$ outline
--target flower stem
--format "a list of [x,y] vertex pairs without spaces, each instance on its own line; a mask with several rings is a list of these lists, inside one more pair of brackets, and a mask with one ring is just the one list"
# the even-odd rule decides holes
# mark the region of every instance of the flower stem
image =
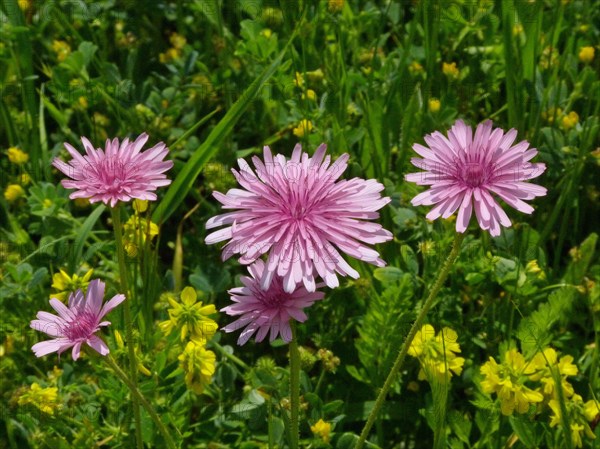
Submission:
[[290,358],[290,389],[291,411],[290,436],[290,449],[298,449],[299,441],[299,421],[300,371],[300,356],[298,346],[295,323],[290,319],[290,323],[292,334],[292,339],[289,346]]
[[433,285],[428,296],[411,328],[389,373],[384,384],[379,393],[374,406],[361,433],[360,437],[354,449],[362,449],[379,412],[385,401],[387,394],[396,378],[396,376],[402,366],[408,351],[417,332],[421,327],[426,315],[434,303],[436,298],[448,275],[451,268],[459,253],[461,244],[466,234],[457,232],[453,244],[451,251],[443,265],[436,280]]
[[[124,305],[124,312],[126,331],[126,345],[128,349],[130,379],[136,389],[137,387],[137,365],[133,335],[133,331],[131,307],[131,295],[128,286],[127,271],[125,263],[125,259],[122,235],[122,227],[119,204],[111,210],[112,218],[115,237],[117,256],[119,268],[121,289],[126,298]],[[133,400],[133,408],[135,424],[135,430],[137,449],[143,449],[140,407],[138,399],[134,395]]]
[[164,439],[169,449],[178,449],[171,435],[165,426],[154,408],[137,387],[133,381],[127,375],[116,363],[110,354],[105,357],[108,364],[119,378],[127,385],[136,401],[140,403],[148,413],[150,417],[156,425]]

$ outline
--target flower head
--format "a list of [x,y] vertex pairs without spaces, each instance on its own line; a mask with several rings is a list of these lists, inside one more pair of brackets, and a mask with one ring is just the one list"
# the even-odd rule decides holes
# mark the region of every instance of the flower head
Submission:
[[54,415],[54,413],[60,406],[58,399],[58,389],[55,387],[50,387],[42,388],[39,384],[35,382],[31,384],[30,388],[19,397],[18,404],[21,405],[31,404],[33,405],[43,412],[50,415]]
[[143,133],[132,143],[127,137],[119,144],[119,139],[107,140],[105,150],[94,148],[87,138],[82,137],[82,141],[86,151],[86,155],[82,155],[66,142],[65,147],[73,158],[68,164],[59,159],[53,160],[53,165],[70,178],[62,181],[62,185],[68,189],[77,189],[70,195],[70,199],[81,198],[88,198],[92,203],[101,201],[114,207],[118,201],[128,201],[134,198],[145,200],[156,200],[155,190],[159,187],[168,185],[172,182],[163,174],[173,166],[173,161],[162,161],[169,149],[161,142],[144,152],[140,151],[148,139],[148,135]]
[[118,305],[125,300],[125,296],[120,293],[103,305],[105,283],[97,279],[90,282],[85,298],[82,290],[78,290],[70,295],[68,307],[55,297],[50,300],[50,304],[59,316],[43,311],[38,312],[36,320],[31,320],[30,327],[56,338],[34,344],[32,349],[38,358],[53,352],[61,353],[72,347],[72,356],[75,361],[79,358],[81,346],[84,342],[103,356],[109,354],[109,349],[105,342],[96,335],[100,328],[110,325],[110,321],[101,321],[103,317]]
[[206,386],[211,382],[215,369],[216,357],[214,352],[206,349],[204,343],[189,341],[180,357],[179,355],[180,366],[185,373],[185,382],[188,388],[197,394],[201,394]]
[[480,228],[489,231],[492,236],[500,235],[501,226],[508,227],[512,225],[510,219],[492,195],[493,193],[509,205],[524,213],[531,214],[534,209],[522,200],[529,200],[546,194],[546,189],[540,186],[523,182],[538,176],[544,172],[546,166],[542,163],[532,163],[528,162],[537,154],[537,149],[528,149],[529,143],[525,141],[512,145],[518,133],[513,129],[506,133],[500,128],[492,129],[492,124],[489,120],[477,126],[474,138],[471,128],[459,119],[450,130],[447,138],[438,131],[424,137],[429,148],[415,143],[413,149],[424,159],[416,158],[411,159],[412,164],[426,171],[406,175],[406,180],[421,185],[431,185],[430,189],[419,194],[410,202],[414,205],[436,205],[427,215],[427,219],[448,218],[458,210],[456,225],[457,232],[463,233],[467,228],[474,208]]
[[81,278],[76,274],[69,276],[63,269],[53,275],[53,284],[50,286],[58,291],[50,295],[50,298],[56,298],[64,302],[65,302],[70,294],[80,289],[85,292],[89,284],[89,281],[93,273],[93,269],[89,269]]
[[421,365],[421,369],[419,373],[419,379],[423,380],[435,378],[440,381],[444,381],[452,376],[452,373],[459,375],[461,374],[465,359],[456,355],[462,351],[457,341],[458,335],[454,330],[446,327],[436,335],[433,326],[426,324],[417,332],[413,341],[408,351],[408,354],[419,359]]
[[578,371],[577,366],[572,363],[574,359],[571,355],[566,355],[559,358],[557,352],[552,348],[547,348],[533,356],[531,363],[535,371],[529,376],[531,380],[540,381],[543,385],[543,393],[548,397],[558,399],[553,372],[556,370],[561,380],[562,391],[567,398],[573,396],[574,392],[573,386],[567,381],[567,377],[577,375]]
[[502,414],[507,416],[512,415],[515,410],[522,415],[527,412],[531,403],[535,403],[542,402],[544,398],[542,394],[529,388],[524,384],[535,369],[531,364],[527,364],[523,355],[515,349],[511,349],[505,353],[503,363],[499,365],[492,356],[487,363],[481,366],[480,371],[486,378],[480,382],[480,384],[484,393],[496,393],[500,401]]
[[594,58],[595,54],[595,48],[591,46],[584,46],[586,47],[582,47],[578,55],[580,61],[587,64],[592,62]]
[[191,340],[201,341],[205,341],[211,338],[215,333],[218,327],[217,323],[208,316],[216,314],[216,309],[213,304],[203,305],[201,301],[197,303],[197,295],[195,289],[191,287],[185,287],[181,293],[181,302],[177,302],[172,298],[168,296],[168,301],[172,308],[168,311],[170,319],[158,324],[167,336],[175,327],[180,328],[182,342],[189,333]]
[[29,159],[29,155],[20,149],[16,147],[10,147],[7,151],[8,158],[11,163],[19,165],[26,163]]
[[314,435],[319,437],[326,443],[328,443],[330,439],[331,425],[330,423],[326,422],[321,419],[314,424],[310,428]]
[[14,202],[26,194],[24,190],[20,185],[16,184],[9,184],[6,188],[4,192],[4,196],[6,200],[10,203]]
[[273,341],[279,334],[286,343],[291,341],[292,335],[289,320],[294,319],[302,323],[308,318],[303,310],[324,297],[324,293],[318,291],[309,292],[302,285],[289,294],[284,290],[282,277],[276,276],[266,291],[261,288],[260,281],[265,269],[265,264],[262,260],[258,260],[248,268],[251,277],[245,276],[241,278],[244,287],[240,287],[229,290],[230,298],[236,303],[220,310],[232,316],[241,315],[239,319],[222,329],[227,332],[235,331],[245,327],[238,339],[239,346],[245,344],[256,331],[256,342],[262,341],[270,330],[270,341]]
[[[567,412],[569,419],[571,435],[571,439],[573,446],[579,448],[583,447],[582,434],[589,439],[595,439],[595,435],[590,427],[588,421],[592,421],[589,418],[588,409],[593,403],[593,401],[584,402],[581,396],[577,394],[573,394],[569,399],[565,400],[564,406]],[[550,426],[553,427],[561,424],[562,412],[560,402],[556,399],[551,399],[548,404],[553,413],[550,418]]]
[[378,210],[391,201],[379,194],[385,187],[376,181],[357,178],[337,181],[347,166],[349,156],[345,153],[332,165],[330,156],[325,157],[326,145],[320,145],[311,159],[297,144],[289,161],[282,155],[273,156],[268,146],[264,147],[264,162],[257,157],[253,158],[257,176],[243,159],[238,160],[241,171],[232,170],[239,183],[246,190],[232,189],[225,194],[214,192],[214,197],[227,208],[235,211],[211,218],[206,225],[208,229],[224,225],[228,226],[207,236],[208,245],[229,239],[222,257],[226,259],[237,253],[241,254],[240,263],[250,264],[267,252],[268,258],[261,282],[263,290],[268,288],[275,273],[283,278],[285,292],[292,293],[301,280],[308,291],[315,291],[315,274],[321,277],[330,288],[339,286],[336,273],[357,279],[360,275],[341,256],[338,249],[355,258],[380,266],[386,265],[377,252],[365,245],[384,242],[392,239],[392,234],[380,225],[366,221],[379,218]]

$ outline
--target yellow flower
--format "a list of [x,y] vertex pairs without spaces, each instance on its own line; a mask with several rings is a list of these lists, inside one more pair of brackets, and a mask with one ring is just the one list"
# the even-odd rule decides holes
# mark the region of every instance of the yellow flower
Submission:
[[330,423],[326,422],[320,419],[315,424],[311,426],[311,430],[315,436],[319,437],[326,443],[328,443],[330,439],[331,425]]
[[527,413],[531,403],[542,402],[544,398],[542,394],[527,387],[523,384],[528,380],[528,376],[532,374],[535,368],[531,365],[526,363],[525,358],[515,349],[511,349],[505,353],[503,363],[499,366],[492,356],[485,364],[481,366],[480,371],[486,378],[480,382],[483,393],[496,393],[501,403],[501,411],[503,415],[511,415],[516,410],[519,414]]
[[574,394],[574,390],[571,384],[567,381],[567,377],[577,375],[578,371],[577,366],[573,364],[573,357],[569,355],[564,356],[559,359],[556,351],[552,348],[546,348],[541,352],[536,354],[532,359],[531,364],[535,371],[529,376],[531,380],[541,382],[543,386],[543,393],[548,397],[557,398],[557,394],[553,374],[553,369],[557,369],[560,376],[562,389],[566,397],[570,397]]
[[19,177],[18,179],[20,184],[24,186],[29,185],[31,182],[31,176],[27,173],[22,173]]
[[303,74],[299,72],[295,72],[294,83],[296,86],[297,87],[303,87],[304,83],[304,78]]
[[302,99],[307,99],[312,101],[316,101],[316,95],[315,91],[311,89],[307,89],[306,93],[303,93],[302,95]]
[[442,66],[442,72],[449,78],[455,79],[458,78],[460,72],[458,68],[457,67],[455,62],[448,63],[444,62]]
[[136,214],[132,215],[123,226],[123,244],[125,249],[130,257],[135,257],[138,251],[138,247],[144,245],[148,237],[151,241],[159,232],[158,226],[147,218],[139,216],[138,213],[142,211],[140,210],[148,207],[142,202],[134,203],[134,209],[136,210]]
[[435,98],[431,98],[428,102],[429,111],[434,114],[438,112],[440,112],[439,111],[441,107],[441,101]]
[[600,403],[594,400],[588,400],[584,405],[584,414],[587,420],[587,421],[591,422],[595,420],[596,418],[600,413]]
[[457,339],[458,337],[456,332],[449,328],[443,328],[436,336],[434,327],[428,324],[422,327],[416,334],[414,339],[408,351],[408,354],[419,359],[421,367],[418,377],[421,381],[426,379],[430,382],[435,379],[441,382],[449,379],[453,373],[457,375],[461,374],[465,359],[456,355],[461,352]]
[[23,196],[24,196],[25,192],[23,188],[20,185],[16,184],[9,184],[6,188],[4,192],[4,196],[6,200],[10,203],[14,202]]
[[26,11],[30,9],[31,7],[31,0],[18,0],[18,5],[21,10]]
[[408,69],[410,73],[416,74],[424,72],[423,66],[418,62],[416,61],[412,61],[408,68]]
[[296,128],[293,129],[293,134],[299,138],[303,137],[310,132],[313,128],[312,122],[306,119],[302,119]]
[[215,333],[218,328],[217,323],[208,316],[216,313],[216,307],[212,304],[203,306],[201,301],[197,302],[197,295],[195,289],[191,287],[187,287],[182,290],[180,297],[182,302],[178,302],[169,296],[167,299],[172,308],[168,309],[169,319],[158,324],[166,336],[175,328],[180,328],[182,342],[186,338],[189,333],[191,339],[198,341],[205,341],[211,338]]
[[169,39],[174,48],[179,50],[183,49],[187,42],[186,38],[177,33],[173,32],[175,33],[172,33]]
[[65,303],[70,294],[75,291],[81,288],[85,292],[88,286],[91,277],[93,273],[93,269],[89,269],[81,278],[75,273],[71,278],[63,269],[53,275],[53,282],[51,287],[58,291],[56,293],[50,294],[50,298],[56,298]]
[[537,278],[542,280],[546,278],[546,276],[543,270],[539,267],[538,262],[536,259],[529,261],[526,265],[525,269],[526,273],[530,273],[536,275]]
[[[588,423],[587,406],[589,402],[584,404],[580,395],[575,394],[564,403],[569,418],[572,444],[576,447],[583,447],[582,434],[591,439],[596,439]],[[554,414],[550,418],[550,426],[553,427],[561,424],[561,417],[562,417],[560,404],[558,400],[552,398],[548,404]]]
[[58,402],[58,389],[55,387],[42,388],[38,383],[33,383],[28,390],[19,397],[18,404],[21,405],[31,404],[33,405],[43,412],[50,415],[54,415],[54,412],[58,409],[60,405]]
[[204,343],[189,341],[183,352],[179,357],[180,365],[185,374],[185,382],[188,388],[197,394],[201,394],[206,386],[211,382],[213,375],[215,371],[216,357],[212,351],[205,349]]
[[328,10],[333,13],[338,12],[342,10],[344,5],[344,0],[329,0],[328,3]]
[[82,109],[87,109],[89,105],[87,98],[83,96],[79,96],[77,102],[77,106],[81,108]]
[[54,40],[51,47],[53,51],[56,55],[59,62],[63,61],[69,56],[71,52],[71,48],[69,44],[65,41],[59,40]]
[[268,39],[272,36],[272,30],[268,28],[264,28],[266,29],[261,30],[260,35]]
[[595,48],[590,46],[585,46],[587,47],[582,47],[580,51],[578,56],[580,61],[583,63],[587,64],[592,62],[594,58],[595,54]]
[[29,155],[27,153],[16,147],[10,147],[7,151],[8,158],[10,162],[19,165],[26,163],[29,159]]
[[167,49],[165,53],[160,53],[159,56],[159,61],[162,63],[168,63],[178,59],[181,57],[181,50],[177,48],[173,47]]
[[571,111],[568,115],[563,116],[561,124],[564,129],[567,130],[571,129],[571,128],[575,127],[579,120],[579,116],[578,115],[575,111]]

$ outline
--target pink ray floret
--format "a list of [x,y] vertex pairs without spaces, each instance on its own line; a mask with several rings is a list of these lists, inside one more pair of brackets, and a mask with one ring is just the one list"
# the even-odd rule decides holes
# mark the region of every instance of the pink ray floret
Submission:
[[125,296],[120,293],[103,305],[103,301],[105,286],[104,282],[97,279],[90,282],[84,299],[82,291],[78,290],[70,295],[68,307],[59,300],[55,298],[50,299],[50,304],[59,316],[43,311],[38,312],[37,319],[31,321],[30,327],[34,329],[45,333],[56,338],[34,344],[32,349],[38,358],[53,352],[61,353],[72,347],[72,356],[75,361],[79,358],[81,346],[84,342],[103,356],[109,354],[109,349],[105,342],[95,334],[103,327],[110,325],[110,321],[102,321],[103,317],[125,300]]
[[228,241],[223,250],[223,260],[235,254],[241,254],[239,261],[244,264],[251,264],[264,254],[269,254],[260,283],[265,290],[275,275],[282,277],[285,291],[291,293],[301,281],[308,291],[315,291],[316,276],[320,276],[330,288],[340,285],[336,274],[358,278],[359,274],[342,257],[340,252],[380,267],[385,265],[378,252],[366,245],[385,242],[392,239],[392,234],[379,224],[368,221],[379,218],[378,210],[390,202],[390,198],[380,196],[384,186],[374,179],[366,180],[358,178],[338,180],[347,167],[348,154],[341,155],[332,165],[330,156],[325,156],[326,144],[320,144],[312,158],[297,143],[289,160],[281,154],[273,156],[269,147],[264,146],[264,162],[255,156],[253,160],[256,174],[242,158],[238,160],[240,171],[231,169],[242,189],[231,189],[225,194],[214,192],[215,198],[226,208],[234,211],[211,218],[206,225],[207,229],[228,225],[206,237],[206,244]]
[[[247,268],[251,276],[243,276],[241,280],[244,286],[229,290],[233,304],[220,310],[234,316],[242,315],[239,319],[223,328],[224,332],[232,332],[244,328],[238,339],[238,344],[243,345],[256,333],[255,341],[260,342],[270,333],[270,342],[280,335],[284,341],[289,343],[292,338],[290,318],[302,323],[308,318],[303,309],[312,305],[315,301],[323,299],[324,293],[319,291],[309,292],[304,286],[300,285],[291,293],[286,292],[283,287],[283,279],[276,275],[267,289],[263,290],[260,282],[265,268],[265,262],[261,258]],[[324,286],[320,283],[316,287]]]
[[511,227],[511,220],[497,201],[497,197],[522,213],[531,214],[534,209],[524,201],[547,194],[546,188],[525,182],[541,175],[545,170],[545,164],[528,162],[538,153],[526,140],[513,145],[518,133],[513,128],[505,133],[501,128],[493,128],[490,120],[478,125],[474,137],[472,129],[459,119],[448,132],[448,138],[437,131],[424,137],[429,148],[416,143],[412,148],[423,158],[412,158],[412,164],[425,171],[406,175],[405,180],[421,185],[428,185],[432,188],[417,195],[411,202],[414,206],[421,205],[435,205],[426,216],[429,220],[449,217],[458,210],[456,225],[457,232],[464,233],[468,226],[473,210],[481,228],[488,231],[492,236],[500,236],[501,227]]
[[63,187],[76,190],[70,194],[70,199],[81,198],[87,198],[91,203],[101,201],[114,207],[118,201],[126,202],[132,199],[149,200],[156,200],[158,196],[154,192],[159,187],[168,185],[172,182],[167,178],[165,172],[173,166],[173,161],[162,161],[169,151],[164,143],[160,142],[144,152],[140,151],[148,139],[148,135],[144,133],[131,143],[127,137],[121,142],[116,138],[111,141],[107,139],[105,149],[95,149],[87,138],[81,137],[86,153],[85,155],[80,154],[76,149],[66,142],[65,147],[73,159],[68,164],[56,157],[53,162],[54,166],[71,179],[62,180]]

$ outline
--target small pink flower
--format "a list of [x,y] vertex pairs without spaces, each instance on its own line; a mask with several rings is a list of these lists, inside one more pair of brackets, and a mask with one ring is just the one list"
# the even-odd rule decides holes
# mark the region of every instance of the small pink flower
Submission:
[[70,195],[70,199],[79,198],[88,198],[91,203],[101,201],[114,207],[118,201],[128,201],[134,198],[142,200],[156,200],[157,196],[153,192],[159,187],[168,185],[172,182],[163,174],[173,166],[173,161],[163,161],[169,150],[162,141],[147,151],[141,152],[142,147],[148,141],[148,135],[143,133],[133,143],[127,138],[120,143],[117,137],[111,141],[107,139],[105,150],[94,148],[87,138],[81,137],[86,152],[83,156],[69,144],[65,142],[65,147],[73,158],[68,164],[57,158],[53,160],[53,165],[71,179],[62,180],[62,185],[68,189],[77,189]]
[[31,320],[30,327],[56,338],[35,344],[32,348],[37,358],[57,351],[59,355],[66,350],[73,347],[72,356],[75,361],[79,358],[81,346],[84,342],[102,355],[107,355],[110,351],[104,341],[94,334],[102,327],[110,325],[110,321],[101,321],[103,317],[118,305],[125,300],[125,296],[121,294],[116,295],[103,306],[105,283],[97,279],[90,282],[85,298],[80,289],[70,295],[68,307],[56,298],[50,299],[50,305],[59,314],[58,316],[42,311],[38,312],[36,320]]
[[529,144],[526,140],[513,145],[518,133],[513,128],[506,133],[500,128],[492,129],[492,122],[489,120],[477,126],[474,138],[471,128],[459,119],[448,132],[448,139],[438,131],[424,137],[429,148],[415,143],[413,149],[424,159],[416,158],[411,159],[412,164],[425,171],[406,175],[405,180],[421,185],[430,185],[431,188],[414,197],[411,202],[414,206],[421,205],[436,205],[427,215],[427,219],[448,218],[458,210],[458,216],[456,222],[456,231],[464,233],[467,228],[474,208],[479,225],[493,236],[500,235],[501,226],[508,227],[512,225],[510,219],[492,195],[494,194],[512,207],[524,213],[531,214],[535,209],[523,201],[547,194],[547,190],[543,187],[525,182],[542,174],[546,168],[545,164],[528,162],[538,153],[535,148],[528,149]]
[[384,186],[375,180],[360,179],[338,180],[347,167],[348,154],[341,155],[332,165],[330,156],[325,156],[326,144],[320,145],[312,158],[297,144],[290,160],[280,154],[273,156],[268,146],[264,146],[264,162],[257,157],[252,158],[257,175],[242,158],[238,160],[240,171],[232,170],[239,184],[245,189],[231,189],[225,194],[218,192],[212,193],[223,207],[234,211],[211,218],[206,225],[207,229],[229,225],[205,237],[207,245],[227,240],[222,257],[226,259],[237,253],[243,256],[238,260],[244,264],[250,264],[268,252],[268,257],[261,281],[263,289],[268,288],[275,273],[283,278],[285,292],[291,293],[301,281],[309,292],[315,290],[315,275],[320,276],[330,288],[340,285],[336,274],[358,278],[359,274],[341,256],[339,250],[354,258],[380,266],[386,265],[377,252],[366,245],[385,242],[392,239],[392,234],[379,224],[367,221],[379,218],[377,211],[390,202],[390,198],[380,196]]
[[[323,299],[324,293],[319,291],[311,292],[300,286],[290,293],[286,292],[283,288],[283,279],[279,276],[275,276],[268,288],[263,290],[260,283],[265,267],[264,261],[260,259],[248,267],[251,277],[245,276],[241,278],[244,287],[235,288],[228,291],[234,304],[220,310],[232,316],[242,315],[239,319],[222,329],[227,332],[232,332],[245,327],[238,339],[239,346],[245,344],[256,331],[256,341],[260,343],[270,331],[270,342],[280,335],[288,344],[292,338],[291,328],[289,322],[291,318],[303,323],[308,318],[302,309],[312,305],[315,301]],[[321,283],[315,287],[322,287]]]

